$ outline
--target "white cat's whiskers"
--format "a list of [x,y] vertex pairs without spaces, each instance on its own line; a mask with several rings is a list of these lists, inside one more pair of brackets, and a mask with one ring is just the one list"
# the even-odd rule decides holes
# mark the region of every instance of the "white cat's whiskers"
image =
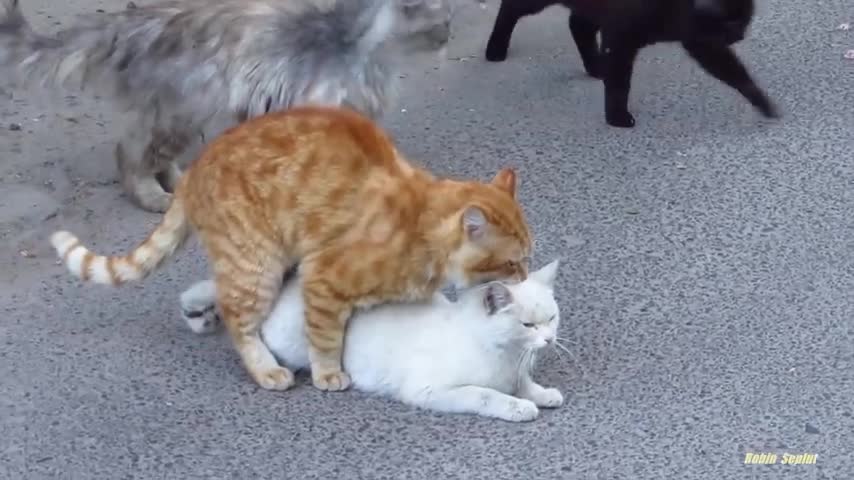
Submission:
[[577,362],[577,358],[574,353],[570,351],[567,345],[571,346],[575,346],[576,342],[572,340],[568,339],[564,337],[555,337],[554,345],[556,350],[561,349],[572,357],[573,361]]
[[586,378],[586,372],[582,364],[577,357],[571,350],[561,343],[562,340],[568,342],[568,339],[563,339],[557,336],[554,343],[555,351],[561,359],[560,351],[564,352],[570,357],[573,364],[578,367],[578,368],[581,373],[582,378]]
[[563,362],[565,361],[565,358],[561,352],[557,347],[556,347],[551,350],[557,355],[557,356],[560,361]]
[[556,348],[561,350],[571,356],[575,362],[576,358],[575,355],[565,346],[558,341],[557,340],[553,343]]

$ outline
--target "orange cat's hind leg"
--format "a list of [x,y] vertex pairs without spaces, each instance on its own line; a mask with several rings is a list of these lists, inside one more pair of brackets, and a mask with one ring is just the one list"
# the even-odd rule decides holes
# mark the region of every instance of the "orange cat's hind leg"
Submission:
[[274,304],[280,293],[283,274],[292,265],[275,258],[257,258],[251,259],[244,256],[226,266],[223,261],[215,262],[214,269],[216,284],[217,302],[222,318],[245,367],[254,380],[263,388],[270,390],[286,390],[294,384],[294,374],[289,370],[279,365],[272,353],[263,342],[260,335],[260,328],[263,322],[270,313]]

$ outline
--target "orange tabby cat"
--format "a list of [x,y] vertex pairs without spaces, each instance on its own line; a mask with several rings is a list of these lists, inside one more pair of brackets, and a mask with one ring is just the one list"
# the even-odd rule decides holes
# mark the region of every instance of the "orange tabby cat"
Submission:
[[115,285],[143,278],[184,242],[193,227],[212,261],[219,311],[247,370],[262,388],[283,390],[293,385],[293,373],[279,365],[261,339],[259,329],[278,296],[284,273],[299,262],[304,291],[313,385],[324,390],[344,390],[351,381],[340,365],[345,325],[353,309],[385,302],[426,299],[446,283],[462,287],[497,279],[525,280],[531,241],[528,225],[515,198],[516,180],[514,170],[504,169],[489,183],[442,180],[410,164],[397,150],[384,131],[366,117],[344,108],[307,106],[258,117],[230,129],[210,143],[183,176],[161,224],[139,246],[126,256],[106,257],[93,254],[68,232],[54,232],[51,241],[68,269],[83,280]]

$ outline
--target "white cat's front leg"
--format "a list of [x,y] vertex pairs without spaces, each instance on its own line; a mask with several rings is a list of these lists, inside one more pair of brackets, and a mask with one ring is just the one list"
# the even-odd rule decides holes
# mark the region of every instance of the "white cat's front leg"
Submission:
[[420,406],[434,410],[451,413],[473,413],[483,416],[497,418],[513,422],[520,422],[531,421],[537,418],[539,411],[536,405],[531,401],[511,396],[492,389],[475,386],[463,386],[444,390],[432,391],[417,402]]
[[536,383],[530,375],[523,375],[518,395],[522,398],[530,400],[539,407],[548,408],[555,408],[559,407],[563,404],[564,400],[563,396],[560,391],[555,388],[546,388]]

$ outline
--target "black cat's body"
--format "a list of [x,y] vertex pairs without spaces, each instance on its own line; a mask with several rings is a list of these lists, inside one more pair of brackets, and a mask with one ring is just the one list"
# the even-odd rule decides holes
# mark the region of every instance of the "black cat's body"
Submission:
[[[538,13],[553,5],[563,5],[570,8],[569,29],[579,51],[584,67],[588,74],[604,81],[606,122],[615,127],[633,127],[636,121],[628,110],[628,100],[634,61],[640,49],[652,44],[664,42],[680,42],[689,55],[708,73],[738,91],[766,117],[778,117],[776,109],[765,93],[757,85],[730,46],[743,39],[754,13],[753,0],[502,0],[498,15],[486,49],[486,58],[490,61],[503,61],[506,57],[514,28],[521,18]],[[601,48],[595,36],[601,33]]]

